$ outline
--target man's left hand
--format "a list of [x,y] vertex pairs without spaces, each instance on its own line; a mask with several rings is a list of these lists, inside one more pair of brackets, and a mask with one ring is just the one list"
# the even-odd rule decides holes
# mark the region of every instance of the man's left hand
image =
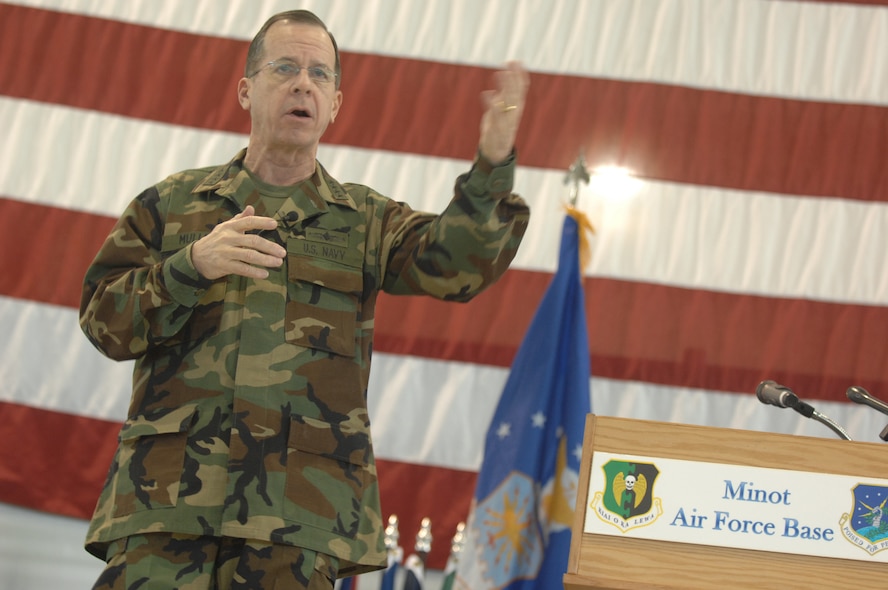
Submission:
[[525,99],[530,80],[529,74],[519,62],[509,62],[504,70],[495,73],[496,90],[488,90],[482,93],[482,99],[485,105],[485,111],[481,120],[479,148],[481,153],[487,160],[496,165],[506,160],[512,152],[525,104]]

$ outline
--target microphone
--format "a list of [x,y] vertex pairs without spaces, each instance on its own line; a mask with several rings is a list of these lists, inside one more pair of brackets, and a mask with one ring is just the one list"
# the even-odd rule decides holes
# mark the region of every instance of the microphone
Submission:
[[865,389],[859,386],[852,386],[847,389],[846,394],[849,400],[859,404],[864,404],[885,414],[888,415],[888,404],[874,397]]
[[799,402],[799,398],[789,388],[782,386],[771,380],[765,380],[760,383],[756,389],[757,398],[763,403],[775,406],[781,408],[795,407]]
[[771,380],[761,381],[756,390],[756,395],[761,402],[783,408],[790,407],[807,418],[813,419],[823,424],[829,428],[841,438],[845,440],[852,440],[846,431],[839,425],[827,416],[821,413],[809,404],[803,401],[790,389]]

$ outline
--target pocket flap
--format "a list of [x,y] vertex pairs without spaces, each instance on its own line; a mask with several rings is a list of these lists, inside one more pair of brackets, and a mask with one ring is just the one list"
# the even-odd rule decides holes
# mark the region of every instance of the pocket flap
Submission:
[[291,422],[289,437],[289,446],[294,449],[330,458],[360,466],[365,466],[369,442],[368,436],[363,432],[346,432],[341,425],[332,424],[304,416],[297,416]]
[[136,416],[127,420],[121,429],[119,437],[121,441],[133,440],[141,437],[164,434],[169,434],[186,432],[190,428],[196,408],[192,406],[187,406],[175,410],[159,417]]
[[295,255],[291,254],[288,258],[288,276],[290,280],[307,282],[339,292],[357,295],[362,294],[363,280],[361,269],[352,267],[347,265],[322,259]]

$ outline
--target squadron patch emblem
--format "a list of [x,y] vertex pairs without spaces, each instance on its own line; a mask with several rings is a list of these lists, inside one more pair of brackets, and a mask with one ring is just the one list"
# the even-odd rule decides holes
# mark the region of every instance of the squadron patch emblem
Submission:
[[658,519],[663,512],[660,498],[654,497],[654,485],[660,471],[654,464],[614,460],[610,460],[602,468],[605,473],[605,489],[596,492],[590,506],[599,519],[618,528],[624,532],[637,527],[649,525]]

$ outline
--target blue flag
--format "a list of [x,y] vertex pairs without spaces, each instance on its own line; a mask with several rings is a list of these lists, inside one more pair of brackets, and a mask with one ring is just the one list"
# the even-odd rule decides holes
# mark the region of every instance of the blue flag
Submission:
[[395,590],[395,579],[400,566],[397,562],[390,562],[388,568],[384,571],[380,586],[380,590]]
[[563,226],[558,268],[518,350],[487,434],[482,465],[480,469],[467,530],[467,540],[458,567],[458,587],[471,589],[548,590],[561,587],[567,566],[586,414],[591,413],[589,350],[579,258],[579,226],[569,215]]

